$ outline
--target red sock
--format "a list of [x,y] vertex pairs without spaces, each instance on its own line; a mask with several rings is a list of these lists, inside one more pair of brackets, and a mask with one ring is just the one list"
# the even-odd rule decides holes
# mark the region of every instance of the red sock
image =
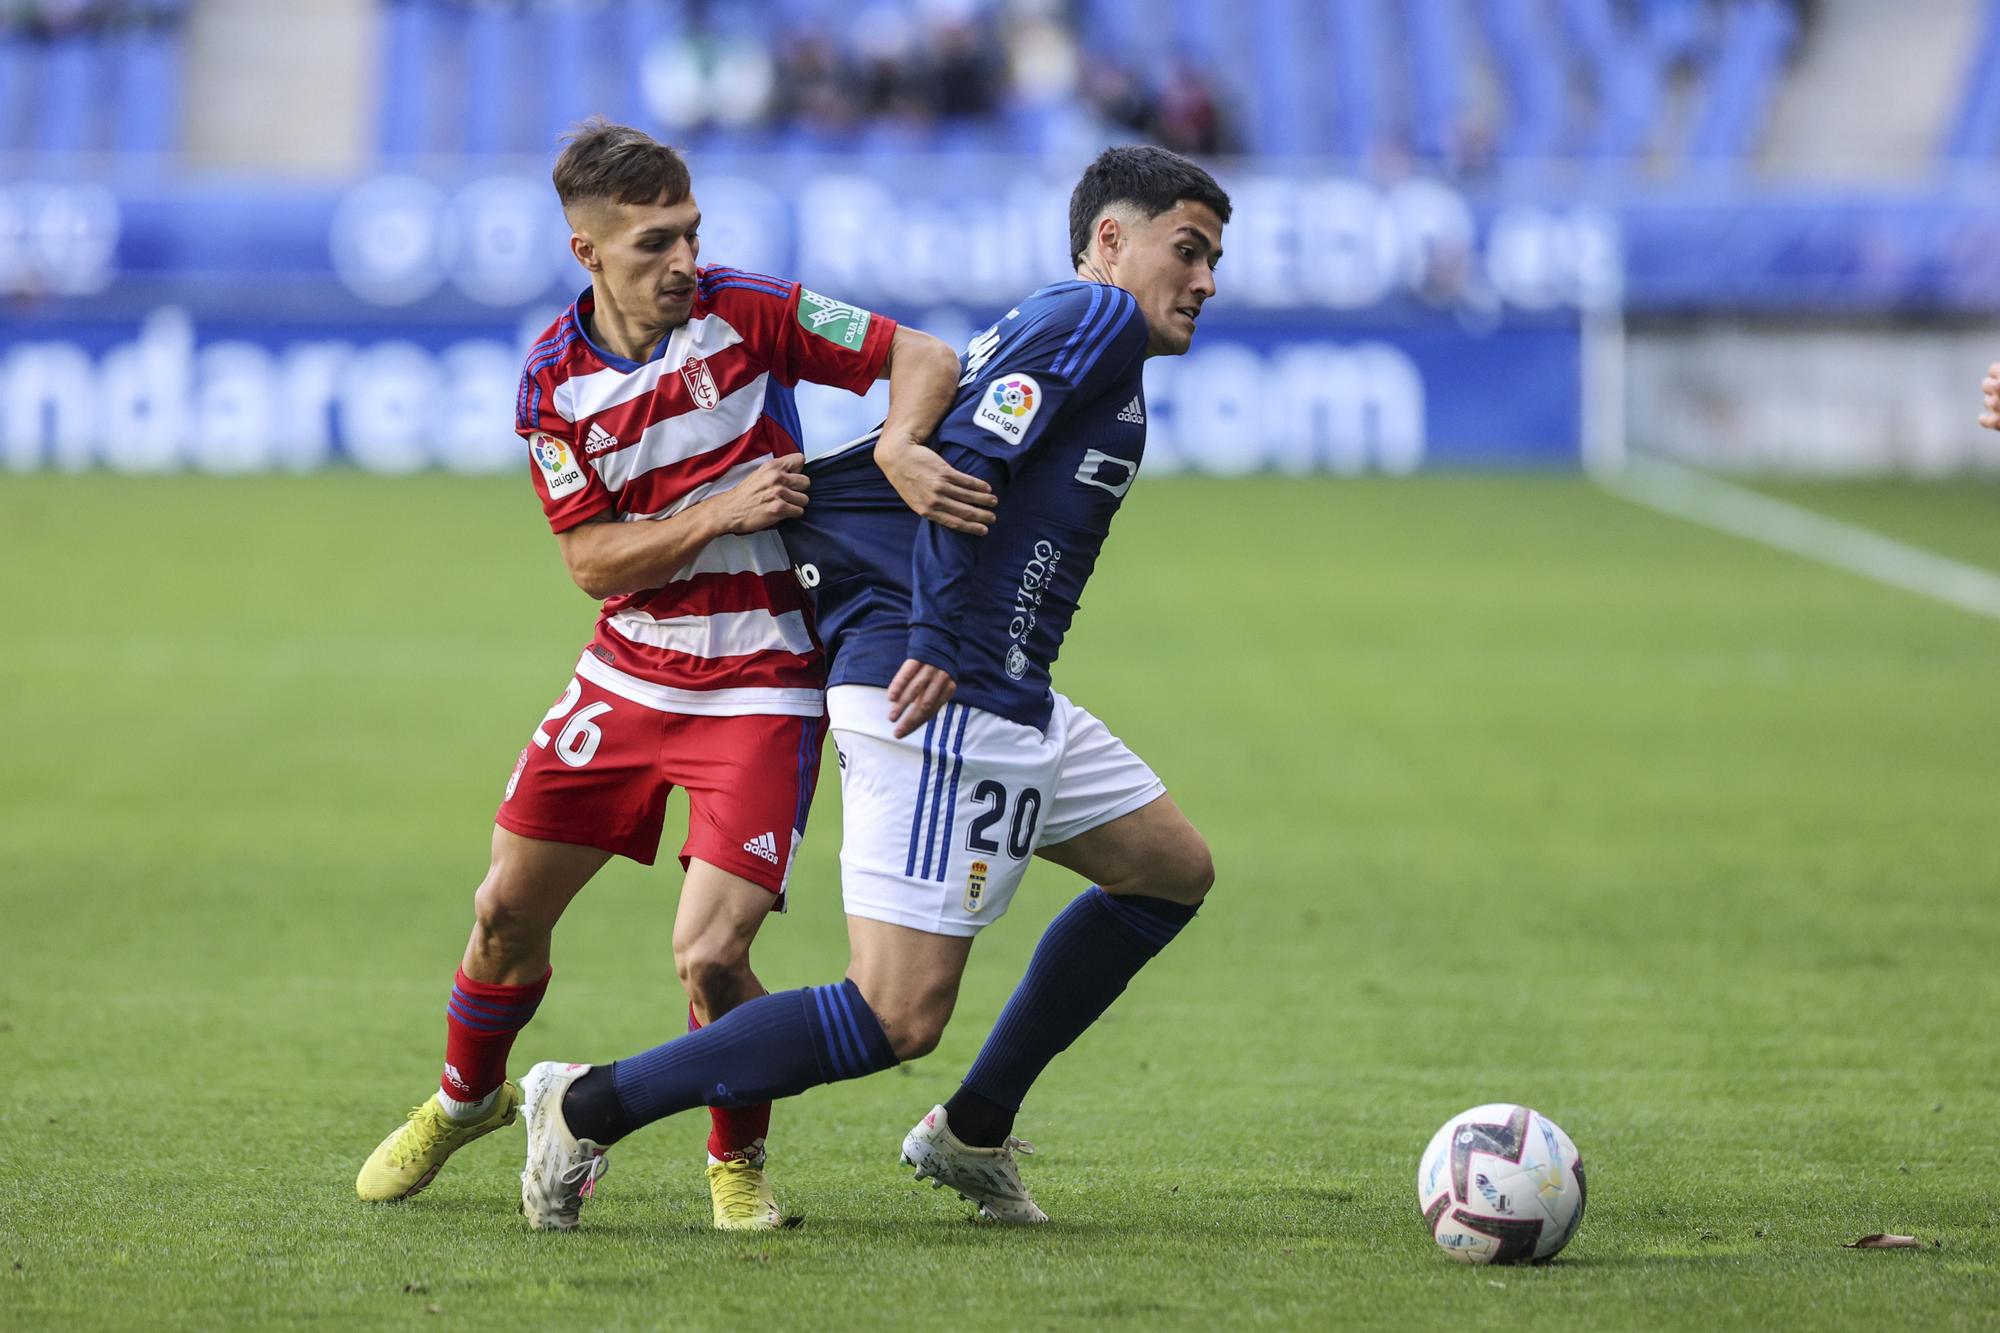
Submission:
[[[757,1106],[728,1108],[724,1107],[711,1107],[712,1126],[707,1151],[712,1158],[721,1161],[744,1157],[761,1160],[764,1152],[764,1140],[768,1133],[771,1115],[771,1104],[765,1103]],[[688,1012],[688,1029],[691,1033],[702,1026],[691,1003]]]
[[551,973],[545,973],[540,980],[523,986],[475,981],[459,970],[456,974],[454,988],[447,1009],[447,1047],[440,1085],[444,1095],[460,1101],[477,1101],[497,1089],[505,1077],[506,1062],[517,1032],[530,1021],[545,992]]

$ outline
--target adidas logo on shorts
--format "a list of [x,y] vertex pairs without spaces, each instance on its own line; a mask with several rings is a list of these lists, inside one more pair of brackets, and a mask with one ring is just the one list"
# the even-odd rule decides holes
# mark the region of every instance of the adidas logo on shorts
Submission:
[[1145,425],[1145,417],[1140,397],[1136,395],[1128,405],[1119,412],[1116,419],[1121,423]]
[[583,451],[585,457],[594,457],[620,447],[620,441],[594,421],[586,435]]
[[771,864],[776,865],[779,859],[776,841],[773,833],[767,832],[743,844],[743,850],[757,856]]

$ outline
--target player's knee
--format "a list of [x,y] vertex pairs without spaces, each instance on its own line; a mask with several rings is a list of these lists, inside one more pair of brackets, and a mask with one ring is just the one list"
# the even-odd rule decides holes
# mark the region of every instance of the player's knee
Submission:
[[919,1010],[913,1010],[900,1015],[893,1015],[883,1024],[892,1049],[899,1061],[910,1061],[929,1054],[937,1048],[946,1024],[946,1017]]
[[548,925],[496,874],[490,874],[474,894],[475,932],[498,947],[529,942],[548,931]]
[[926,987],[906,989],[894,984],[879,985],[872,995],[864,981],[861,985],[864,999],[880,1025],[898,1061],[915,1060],[935,1050],[951,1015],[955,993],[948,991],[938,992]]
[[1200,833],[1195,833],[1183,862],[1183,902],[1200,903],[1215,883],[1215,868],[1210,847]]
[[746,946],[740,941],[700,938],[686,942],[675,941],[675,962],[679,978],[698,1011],[713,1015],[725,1012],[746,998],[745,991],[754,992],[754,975],[751,970]]
[[1168,848],[1163,849],[1150,869],[1143,892],[1172,901],[1190,905],[1200,904],[1214,883],[1215,875],[1212,854],[1205,839],[1191,827]]

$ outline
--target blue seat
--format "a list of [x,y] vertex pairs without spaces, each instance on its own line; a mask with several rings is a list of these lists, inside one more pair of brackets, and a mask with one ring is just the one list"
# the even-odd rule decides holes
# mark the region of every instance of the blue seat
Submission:
[[474,156],[493,156],[514,150],[522,140],[513,123],[521,101],[523,88],[538,84],[543,77],[538,58],[525,41],[525,17],[519,10],[476,5],[463,16],[464,90],[459,127],[463,151]]
[[1465,73],[1460,53],[1461,6],[1457,0],[1409,0],[1404,11],[1406,78],[1410,90],[1409,149],[1418,160],[1434,163],[1446,162],[1456,152],[1465,103]]
[[381,76],[378,85],[376,105],[378,150],[390,159],[412,158],[434,151],[437,126],[433,91],[439,16],[430,0],[392,0],[382,14]]
[[1729,11],[1722,49],[1709,76],[1707,100],[1690,138],[1689,157],[1708,169],[1743,166],[1754,152],[1776,90],[1779,72],[1796,36],[1796,19],[1782,0],[1744,0]]
[[1340,156],[1356,164],[1368,161],[1384,147],[1383,118],[1384,85],[1380,73],[1387,50],[1379,22],[1379,8],[1369,0],[1335,0],[1328,10],[1330,46],[1334,71],[1334,145]]
[[1940,150],[1946,161],[1960,164],[1989,162],[2000,148],[2000,0],[1987,0],[1982,36],[1970,55],[1960,100]]
[[1536,6],[1525,0],[1486,0],[1485,12],[1488,41],[1507,92],[1508,111],[1500,137],[1501,155],[1521,163],[1543,163],[1562,155],[1567,97],[1565,74]]
[[54,38],[41,45],[39,87],[31,107],[32,142],[35,152],[51,158],[75,157],[103,147],[98,111],[111,90],[105,41],[94,33],[75,32]]
[[112,145],[116,152],[133,157],[161,159],[176,151],[181,141],[182,56],[180,30],[165,24],[140,24],[116,36],[113,49],[115,99]]
[[29,143],[30,109],[37,80],[37,51],[35,45],[17,31],[0,28],[0,154],[25,153]]

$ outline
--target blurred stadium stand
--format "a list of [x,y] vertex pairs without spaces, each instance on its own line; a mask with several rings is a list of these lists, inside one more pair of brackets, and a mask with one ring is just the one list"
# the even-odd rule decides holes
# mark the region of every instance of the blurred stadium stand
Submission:
[[[1226,8],[1204,0],[862,0],[663,0],[379,0],[373,122],[380,157],[540,155],[566,126],[591,112],[650,126],[706,150],[1060,151],[1109,127],[1193,152],[1332,157],[1357,165],[1412,163],[1463,175],[1523,162],[1743,163],[1756,153],[1801,30],[1798,0],[1243,0]],[[0,6],[0,151],[52,160],[91,153],[155,159],[183,148],[183,69],[189,58],[191,0],[20,0]],[[1991,156],[2000,121],[2000,61],[1981,61],[1947,153]],[[267,6],[298,22],[319,6]],[[229,26],[212,24],[207,40],[228,43]]]
[[[591,113],[647,126],[705,153],[928,152],[1072,153],[1105,137],[1138,136],[1191,152],[1330,161],[1373,173],[1420,171],[1462,181],[1562,167],[1658,181],[1769,169],[1839,176],[1991,162],[2000,152],[2000,0],[1417,0],[1001,0],[326,0],[287,6],[255,0],[0,0],[0,156],[37,171],[237,164],[336,174],[368,165],[545,154],[564,129]],[[1943,64],[1951,76],[1911,81],[1868,79],[1884,67],[1933,69]],[[190,68],[203,75],[199,98],[186,96]],[[296,49],[262,60],[287,33]]]
[[[661,128],[698,148],[779,151],[851,145],[899,150],[1058,150],[1111,126],[1190,152],[1335,157],[1358,166],[1412,162],[1456,173],[1564,159],[1629,163],[1740,162],[1754,155],[1800,28],[1797,8],[1784,0],[1558,0],[1247,0],[1225,8],[1204,0],[1085,0],[1071,7],[971,0],[939,4],[790,0],[633,6],[554,0],[388,0],[378,128],[385,156],[541,153],[563,127],[592,111]],[[1699,110],[1687,134],[1675,137],[1668,85]]]
[[113,154],[135,164],[157,163],[179,151],[183,43],[189,0],[0,0],[0,154],[32,155],[40,165],[58,167],[74,159]]
[[[634,122],[692,150],[713,256],[801,278],[953,337],[1064,267],[1064,205],[1077,167],[1106,143],[1150,139],[1209,159],[1238,199],[1222,293],[1192,354],[1149,370],[1149,471],[1575,465],[1604,431],[1720,466],[1826,469],[2000,467],[2000,453],[1940,391],[1977,378],[1976,352],[2000,291],[2000,0],[479,0],[0,0],[0,467],[62,466],[514,466],[519,456],[502,420],[523,347],[579,285],[545,173],[556,138],[591,113]],[[867,425],[872,405],[802,398],[810,442],[827,444]]]

